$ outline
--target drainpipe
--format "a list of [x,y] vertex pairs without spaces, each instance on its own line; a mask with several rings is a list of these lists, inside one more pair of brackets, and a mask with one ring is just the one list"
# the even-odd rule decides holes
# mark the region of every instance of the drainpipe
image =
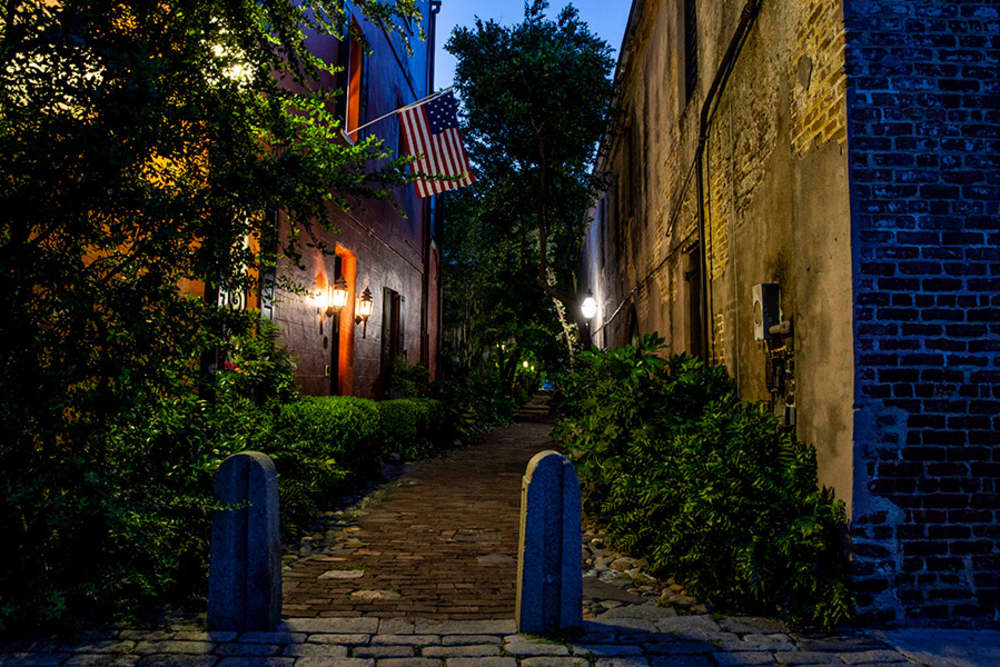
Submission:
[[709,335],[714,345],[714,329],[710,329],[711,325],[710,297],[711,291],[705,233],[705,191],[703,161],[705,148],[721,92],[724,90],[759,11],[763,0],[748,0],[741,13],[740,21],[717,71],[701,109],[699,139],[695,156],[697,168],[698,227],[701,258],[701,283],[703,287],[702,312],[702,347],[707,360],[709,353]]
[[[431,228],[431,216],[435,213],[430,198],[422,200],[422,223],[421,227],[422,237],[422,264],[423,272],[421,284],[421,292],[420,361],[425,367],[429,366],[430,343],[428,330],[429,322],[429,295]],[[427,66],[425,76],[427,93],[433,92],[436,39],[436,19],[441,7],[441,0],[431,0],[430,5],[428,32],[428,51]],[[437,328],[440,330],[440,321]]]

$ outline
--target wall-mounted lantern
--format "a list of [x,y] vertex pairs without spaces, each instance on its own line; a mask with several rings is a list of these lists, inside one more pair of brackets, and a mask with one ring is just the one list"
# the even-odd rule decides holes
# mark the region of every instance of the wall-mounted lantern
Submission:
[[349,294],[349,290],[347,282],[343,276],[339,276],[332,285],[328,285],[328,306],[326,310],[326,316],[331,317],[347,304]]
[[366,286],[362,294],[357,303],[357,315],[355,319],[355,324],[363,322],[363,338],[366,338],[367,321],[373,312],[374,304],[374,300],[369,288]]

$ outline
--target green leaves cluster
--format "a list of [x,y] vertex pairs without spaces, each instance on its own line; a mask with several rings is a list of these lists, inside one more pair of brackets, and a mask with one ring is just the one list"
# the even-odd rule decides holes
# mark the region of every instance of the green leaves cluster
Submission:
[[573,455],[583,480],[586,511],[604,522],[617,545],[648,558],[655,569],[680,579],[694,595],[718,606],[756,614],[777,615],[796,623],[829,627],[847,620],[853,609],[847,586],[849,567],[842,544],[846,530],[843,504],[817,485],[815,449],[800,442],[757,405],[740,401],[724,368],[707,366],[697,358],[682,355],[660,358],[663,339],[646,334],[633,345],[604,352],[581,353],[579,371],[565,379],[556,402],[561,416],[554,435]]
[[[272,425],[271,414],[280,401],[290,399],[293,367],[287,355],[275,347],[275,332],[255,313],[221,312],[197,301],[185,301],[185,314],[201,324],[202,337],[189,341],[178,340],[179,350],[190,356],[160,359],[160,366],[145,373],[123,372],[108,383],[115,391],[132,391],[129,402],[107,407],[100,421],[76,411],[81,403],[74,395],[62,397],[65,423],[37,427],[34,449],[18,449],[16,440],[3,440],[0,454],[0,523],[8,548],[7,566],[0,573],[0,633],[39,626],[55,628],[78,621],[133,615],[147,606],[161,607],[204,592],[210,511],[214,504],[211,475],[224,457],[266,439]],[[227,359],[233,369],[202,378],[197,364],[200,354],[228,348]],[[54,433],[62,438],[50,444],[44,438]],[[16,403],[3,406],[7,411],[22,407]]]

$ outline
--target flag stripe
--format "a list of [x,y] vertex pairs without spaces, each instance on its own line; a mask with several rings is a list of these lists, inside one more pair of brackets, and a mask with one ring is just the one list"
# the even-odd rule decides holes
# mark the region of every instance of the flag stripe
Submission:
[[[401,126],[406,152],[410,155],[415,155],[419,154],[413,138],[414,134],[411,125],[410,110],[405,110],[400,113]],[[423,197],[423,190],[418,180],[415,184],[417,190],[418,196]],[[414,165],[418,164],[415,161]]]
[[[423,149],[424,159],[418,165],[422,174],[433,174],[439,171],[436,167],[436,162],[427,121],[422,105],[413,109],[413,120],[418,143]],[[429,179],[422,179],[427,196],[437,193],[436,182]]]
[[[399,113],[405,148],[408,154],[417,158],[411,166],[417,177],[414,183],[418,196],[424,197],[465,186],[474,182],[459,131],[455,126],[454,111],[440,108],[435,109],[437,125],[441,130],[437,135],[433,131],[427,108],[428,102]],[[459,177],[455,180],[442,180],[434,176]]]

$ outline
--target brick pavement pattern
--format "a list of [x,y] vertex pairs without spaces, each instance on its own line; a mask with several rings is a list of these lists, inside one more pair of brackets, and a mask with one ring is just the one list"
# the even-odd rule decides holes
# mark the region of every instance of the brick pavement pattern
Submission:
[[417,617],[460,620],[513,618],[514,610],[521,477],[529,460],[536,452],[553,447],[549,439],[550,423],[518,423],[508,428],[495,431],[483,442],[454,450],[437,459],[407,464],[403,475],[389,486],[380,499],[360,511],[343,515],[325,549],[298,560],[283,572],[284,601],[283,614],[287,617]]

